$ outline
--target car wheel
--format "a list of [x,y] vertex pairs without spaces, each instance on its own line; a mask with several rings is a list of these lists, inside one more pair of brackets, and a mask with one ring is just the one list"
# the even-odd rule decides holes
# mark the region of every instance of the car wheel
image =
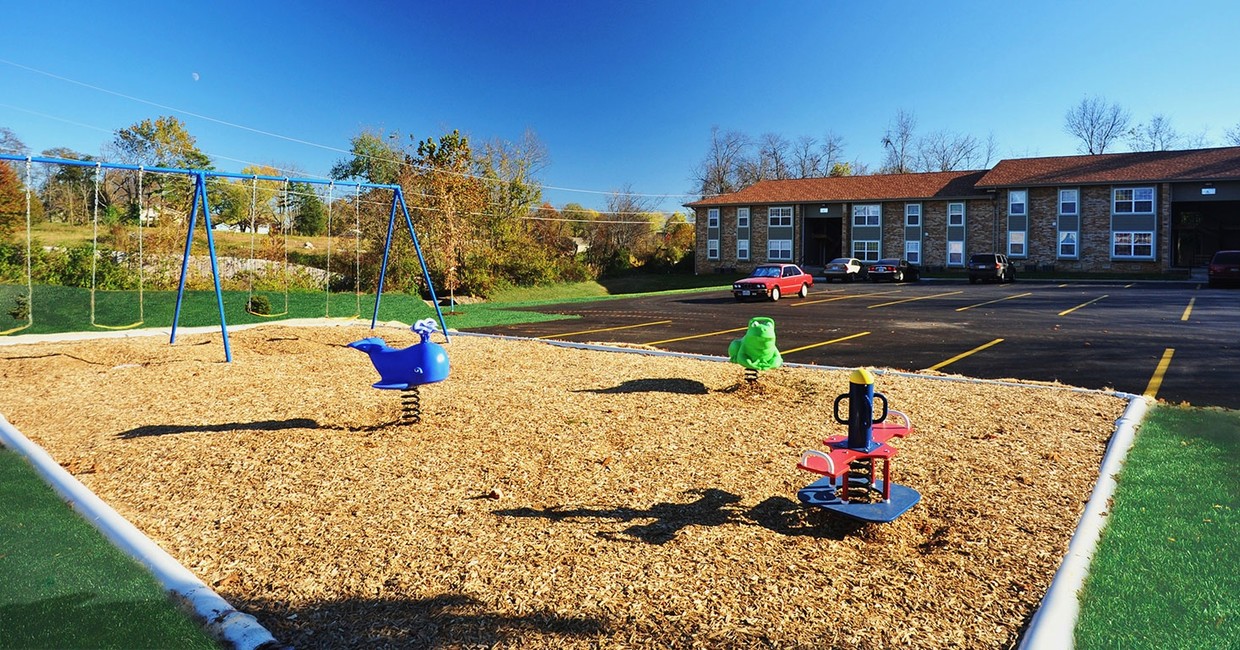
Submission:
[[897,271],[893,276],[893,282],[899,283],[904,281],[904,277],[903,272]]
[[770,294],[770,299],[772,302],[780,300],[781,295],[780,288],[776,286],[771,289]]
[[797,295],[801,298],[805,298],[808,293],[808,285],[803,284]]

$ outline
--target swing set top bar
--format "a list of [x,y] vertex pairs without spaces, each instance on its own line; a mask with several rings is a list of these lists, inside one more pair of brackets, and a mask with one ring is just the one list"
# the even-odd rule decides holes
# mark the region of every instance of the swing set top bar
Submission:
[[202,175],[206,177],[213,177],[252,180],[283,181],[297,183],[394,190],[399,189],[398,185],[292,177],[234,173],[209,170],[136,165],[98,161],[92,161],[6,154],[0,153],[0,160],[101,168],[188,175]]

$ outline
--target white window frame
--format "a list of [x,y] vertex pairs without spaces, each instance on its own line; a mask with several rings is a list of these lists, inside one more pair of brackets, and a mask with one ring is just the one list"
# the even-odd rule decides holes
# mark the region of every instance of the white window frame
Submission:
[[[716,260],[720,259],[720,242],[718,238],[707,239],[707,260]],[[707,218],[707,229],[713,228],[718,230],[720,219],[720,210],[717,208],[709,208]]]
[[[1148,186],[1140,187],[1125,187],[1112,189],[1112,214],[1135,215],[1150,215],[1155,213],[1157,207],[1156,192],[1154,187]],[[1142,209],[1146,203],[1148,203],[1148,209]]]
[[947,265],[963,267],[965,264],[963,256],[964,252],[964,240],[953,240],[947,242]]
[[858,227],[881,226],[881,204],[857,204],[852,206],[852,223],[853,227]]
[[905,240],[905,252],[904,256],[911,264],[921,264],[920,254],[921,250],[921,240]]
[[[1155,256],[1155,233],[1151,231],[1112,231],[1112,259],[1139,260],[1153,260]],[[1148,247],[1148,253],[1137,254],[1138,248]],[[1120,247],[1125,247],[1128,252],[1122,252]]]
[[919,203],[909,203],[905,205],[905,227],[920,227],[922,220],[922,205]]
[[881,241],[877,240],[853,240],[852,245],[852,257],[859,259],[864,262],[874,262],[881,259]]
[[785,261],[790,262],[792,259],[792,239],[773,239],[768,241],[768,251],[767,255],[768,261]]
[[[948,226],[965,226],[965,204],[961,202],[948,204]],[[958,212],[954,211],[956,207],[960,208]],[[957,216],[959,220],[955,220]]]
[[1008,240],[1007,253],[1009,257],[1018,258],[1026,258],[1028,253],[1027,246],[1027,231],[1021,230],[1010,230],[1008,233]]
[[[1073,189],[1060,189],[1058,193],[1058,213],[1062,216],[1079,216],[1080,210],[1079,198],[1080,194],[1079,189],[1071,188]],[[1064,200],[1067,195],[1071,196],[1071,200]],[[1064,207],[1070,204],[1070,210]]]
[[1028,216],[1028,190],[1009,190],[1008,195],[1008,216],[1016,215],[1023,216]]
[[771,207],[768,211],[768,227],[793,227],[793,208],[790,206],[781,206],[779,207]]
[[1058,213],[1060,217],[1077,217],[1078,229],[1064,229],[1058,228],[1058,224],[1063,222],[1057,222],[1057,234],[1056,257],[1060,259],[1080,259],[1080,237],[1079,228],[1080,206],[1080,190],[1076,188],[1058,190]]
[[746,237],[742,239],[739,235],[742,228],[749,229],[751,221],[750,218],[750,209],[746,207],[742,208],[737,208],[737,261],[748,261],[750,258],[750,238]]

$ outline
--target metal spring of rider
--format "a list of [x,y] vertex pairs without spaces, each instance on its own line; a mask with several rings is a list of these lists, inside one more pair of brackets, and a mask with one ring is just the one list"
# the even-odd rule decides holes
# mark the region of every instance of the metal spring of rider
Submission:
[[745,368],[744,377],[745,381],[751,383],[757,381],[758,377],[758,370],[753,368]]
[[421,411],[420,402],[419,386],[415,385],[401,391],[402,416],[401,420],[402,424],[416,424],[420,422]]
[[[869,490],[873,488],[873,459],[865,458],[850,462],[844,485],[848,500],[857,500],[866,496]],[[854,494],[853,490],[858,490]]]

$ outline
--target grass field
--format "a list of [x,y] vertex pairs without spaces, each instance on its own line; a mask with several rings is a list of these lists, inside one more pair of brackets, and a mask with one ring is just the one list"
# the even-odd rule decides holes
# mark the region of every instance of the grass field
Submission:
[[1175,648],[1240,648],[1240,412],[1209,409],[1162,407],[1152,409],[1138,432],[1127,463],[1120,476],[1112,510],[1085,587],[1076,638],[1078,648],[1170,649]]
[[215,644],[193,621],[176,609],[146,569],[111,545],[99,532],[70,509],[18,454],[0,447],[0,648],[217,648]]

